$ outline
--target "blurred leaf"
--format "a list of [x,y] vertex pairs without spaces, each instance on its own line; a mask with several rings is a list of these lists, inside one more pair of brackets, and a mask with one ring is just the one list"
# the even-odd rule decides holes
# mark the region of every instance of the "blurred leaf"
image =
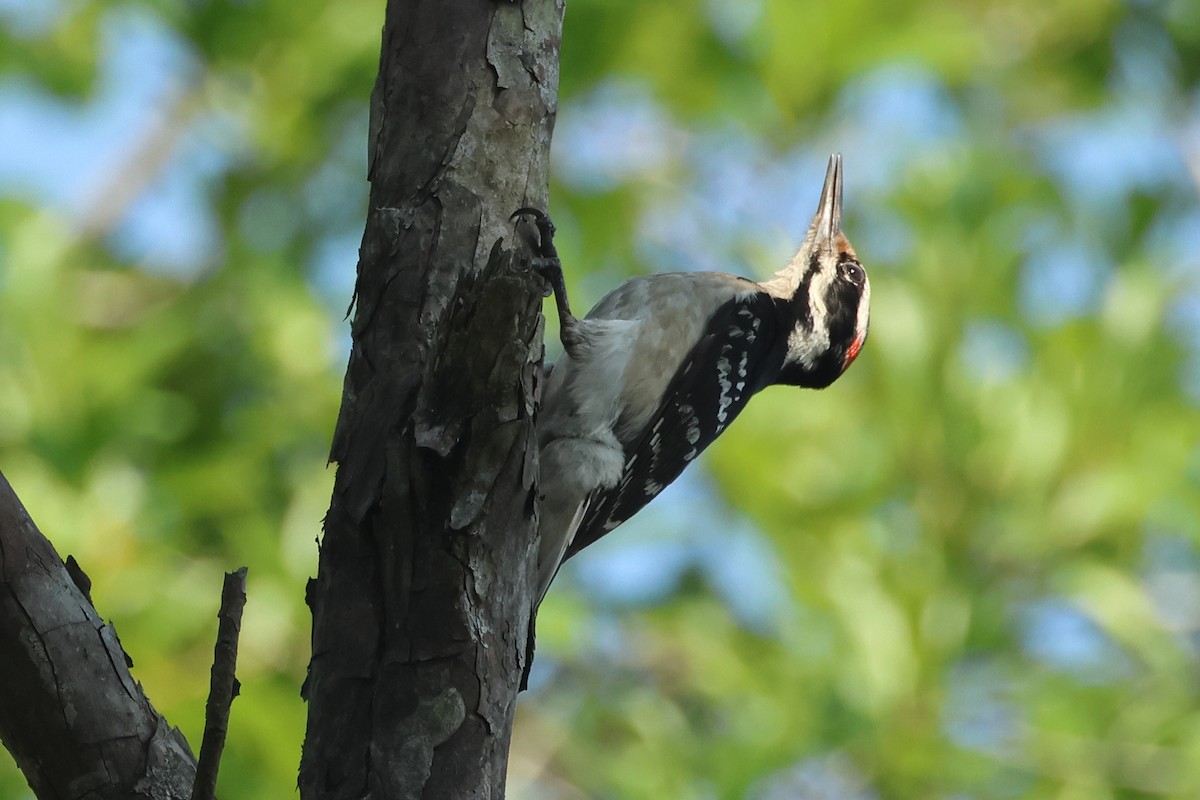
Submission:
[[[668,497],[568,565],[542,611],[534,689],[520,701],[509,788],[518,797],[1191,798],[1200,790],[1200,712],[1195,681],[1200,640],[1200,294],[1195,153],[1200,22],[1194,3],[903,0],[889,4],[716,0],[641,3],[572,0],[566,18],[553,207],[573,296],[592,302],[629,274],[702,265],[763,277],[785,264],[810,217],[828,151],[846,154],[847,229],[872,277],[872,336],[852,371],[825,392],[767,389],[686,477],[694,493]],[[347,343],[344,321],[366,201],[366,109],[377,63],[382,4],[367,1],[159,2],[62,2],[0,17],[0,68],[7,79],[0,122],[18,154],[26,115],[52,108],[52,130],[74,133],[69,186],[34,186],[25,171],[0,169],[0,464],[48,536],[83,563],[157,707],[198,742],[221,571],[251,566],[241,680],[219,792],[228,799],[292,796],[305,712],[298,696],[310,640],[303,594],[333,476],[325,467]],[[662,589],[629,599],[572,578],[647,543]],[[121,60],[129,18],[166,41],[177,58]],[[153,162],[110,229],[82,233],[87,201],[103,207]],[[168,89],[138,114],[106,119],[150,77]],[[0,797],[23,797],[24,782],[8,761],[0,765]],[[162,256],[163,243],[195,242],[182,265]],[[154,137],[155,115],[169,117],[173,137]]]

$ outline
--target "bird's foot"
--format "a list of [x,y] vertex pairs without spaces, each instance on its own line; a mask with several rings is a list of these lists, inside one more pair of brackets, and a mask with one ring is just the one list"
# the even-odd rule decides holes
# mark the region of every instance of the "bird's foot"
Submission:
[[538,236],[537,241],[527,236],[526,239],[538,257],[535,261],[558,261],[558,255],[553,240],[556,228],[549,216],[544,212],[538,209],[530,207],[522,207],[512,214],[510,218],[514,223],[525,217],[532,217]]
[[578,336],[575,330],[578,321],[570,309],[562,267],[553,239],[556,229],[549,216],[540,210],[529,207],[523,207],[514,213],[510,219],[516,221],[525,216],[532,217],[538,235],[537,242],[530,237],[526,239],[536,254],[530,261],[531,265],[548,284],[545,296],[554,295],[560,320],[560,337],[567,352],[571,353],[578,343]]

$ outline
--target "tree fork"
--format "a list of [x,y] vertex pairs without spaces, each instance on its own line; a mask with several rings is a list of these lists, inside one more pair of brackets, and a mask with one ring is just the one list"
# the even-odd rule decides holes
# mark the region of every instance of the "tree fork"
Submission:
[[379,74],[372,98],[369,152],[370,203],[358,267],[350,359],[331,454],[338,466],[316,578],[308,589],[313,618],[313,653],[305,688],[310,716],[299,778],[302,798],[503,797],[509,741],[533,598],[536,450],[532,419],[542,356],[541,283],[516,257],[509,215],[520,206],[545,206],[549,145],[556,104],[562,0],[389,0]]

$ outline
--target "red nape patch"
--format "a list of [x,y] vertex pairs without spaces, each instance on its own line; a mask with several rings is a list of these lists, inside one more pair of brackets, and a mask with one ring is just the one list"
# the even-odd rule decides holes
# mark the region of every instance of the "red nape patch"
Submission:
[[858,335],[852,342],[847,351],[844,362],[843,371],[848,368],[858,355],[864,343],[865,337]]

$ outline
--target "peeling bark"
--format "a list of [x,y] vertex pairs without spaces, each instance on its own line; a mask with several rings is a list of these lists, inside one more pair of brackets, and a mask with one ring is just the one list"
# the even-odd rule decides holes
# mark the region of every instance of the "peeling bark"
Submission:
[[387,9],[380,73],[373,95],[369,149],[370,207],[359,260],[352,348],[331,456],[339,464],[316,577],[308,594],[314,620],[313,653],[305,689],[310,715],[299,780],[302,798],[500,798],[533,598],[536,454],[533,421],[542,353],[541,284],[512,252],[510,214],[523,205],[545,206],[549,144],[556,103],[562,0],[527,0],[522,4],[475,0],[390,0]]
[[77,582],[52,546],[37,529],[5,478],[0,474],[0,687],[0,737],[40,800],[110,799],[185,800],[189,797],[196,763],[185,739],[157,713],[129,672],[129,662],[112,627],[102,620],[78,584],[87,580],[76,564]]

